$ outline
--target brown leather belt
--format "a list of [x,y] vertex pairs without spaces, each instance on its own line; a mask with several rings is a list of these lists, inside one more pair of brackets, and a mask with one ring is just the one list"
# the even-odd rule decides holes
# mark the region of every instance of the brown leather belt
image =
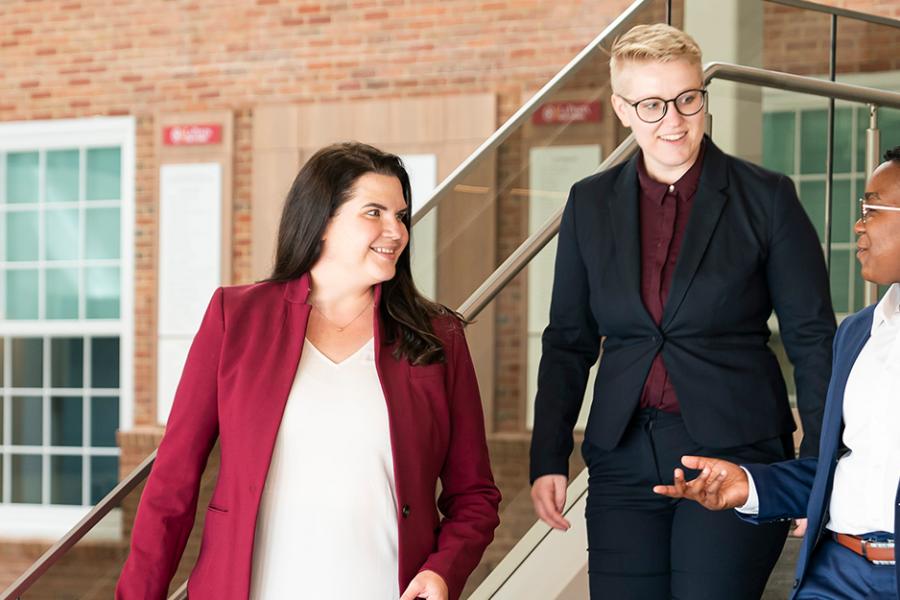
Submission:
[[864,539],[858,536],[838,533],[833,533],[834,540],[841,545],[866,559],[876,565],[895,565],[895,545],[893,540],[882,542],[878,542]]

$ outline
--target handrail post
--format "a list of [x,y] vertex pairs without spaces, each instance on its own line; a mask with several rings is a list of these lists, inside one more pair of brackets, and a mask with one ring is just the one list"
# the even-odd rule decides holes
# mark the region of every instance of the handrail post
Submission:
[[[878,107],[873,104],[869,104],[869,125],[866,131],[865,166],[866,182],[870,179],[879,162],[880,134],[878,127]],[[877,284],[866,281],[864,288],[864,302],[866,306],[876,303],[878,299],[878,288]]]

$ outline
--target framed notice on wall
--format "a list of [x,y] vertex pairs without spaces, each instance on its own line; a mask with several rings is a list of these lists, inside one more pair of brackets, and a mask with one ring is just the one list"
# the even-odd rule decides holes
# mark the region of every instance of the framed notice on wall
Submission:
[[212,294],[222,281],[222,198],[222,169],[220,163],[197,163],[193,164],[165,164],[160,167],[159,225],[159,276],[157,390],[157,421],[165,424],[189,348]]

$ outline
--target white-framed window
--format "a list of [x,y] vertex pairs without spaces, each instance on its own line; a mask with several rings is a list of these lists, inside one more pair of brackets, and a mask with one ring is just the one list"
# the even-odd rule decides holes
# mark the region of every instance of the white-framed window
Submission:
[[119,454],[115,433],[132,424],[133,286],[135,125],[131,117],[95,118],[71,120],[0,123],[0,393],[0,521],[5,523],[3,535],[57,536],[69,528],[118,482]]

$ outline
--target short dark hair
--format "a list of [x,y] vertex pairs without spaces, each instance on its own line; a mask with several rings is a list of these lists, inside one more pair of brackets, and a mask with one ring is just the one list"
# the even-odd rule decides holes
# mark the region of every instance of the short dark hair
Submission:
[[[350,142],[328,146],[315,153],[299,171],[286,198],[280,222],[274,268],[267,281],[285,282],[297,278],[309,271],[319,258],[322,247],[322,236],[330,220],[350,197],[355,183],[363,174],[372,173],[394,177],[399,180],[407,207],[411,207],[412,198],[409,177],[399,157],[362,143]],[[398,342],[394,355],[417,365],[445,361],[442,340],[433,332],[432,319],[444,315],[451,315],[462,320],[455,312],[420,295],[413,282],[410,261],[410,245],[412,241],[411,210],[406,210],[403,222],[410,234],[409,243],[397,260],[395,277],[383,283],[380,314],[388,343]]]
[[895,147],[886,151],[884,155],[884,162],[891,161],[900,161],[900,146],[895,146]]

